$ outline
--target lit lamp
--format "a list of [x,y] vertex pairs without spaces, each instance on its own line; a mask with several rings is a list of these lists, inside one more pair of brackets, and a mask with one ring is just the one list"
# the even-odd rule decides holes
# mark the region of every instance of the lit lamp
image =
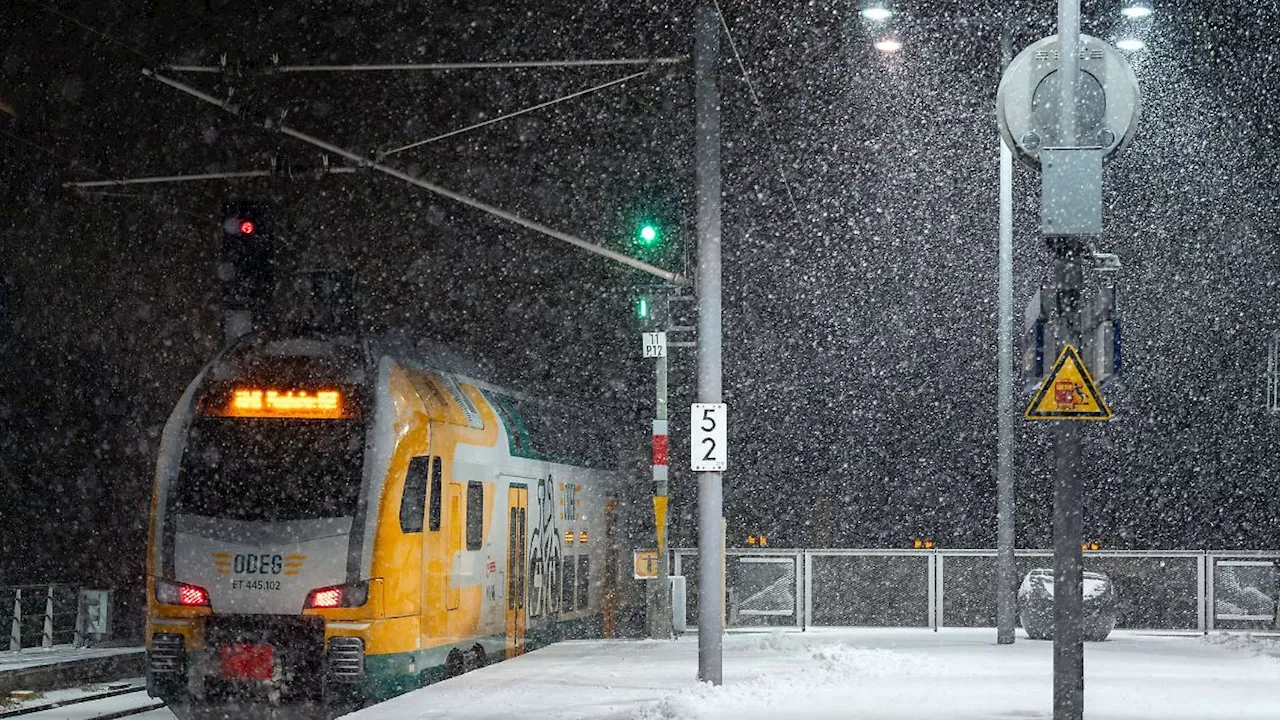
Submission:
[[1154,12],[1152,5],[1146,0],[1129,0],[1120,11],[1123,18],[1128,22],[1124,23],[1123,34],[1115,43],[1116,47],[1123,51],[1132,53],[1145,49],[1145,43],[1142,38],[1149,24],[1149,20]]
[[883,53],[890,54],[899,51],[902,47],[902,43],[897,39],[890,37],[886,37],[878,40],[874,43],[874,47],[879,51]]
[[1125,18],[1132,19],[1144,19],[1150,17],[1154,12],[1150,3],[1143,0],[1134,0],[1125,4],[1120,12]]
[[889,22],[896,14],[887,0],[864,0],[860,7],[859,14],[869,25],[874,26],[877,38],[873,45],[878,51],[888,54],[894,53],[901,49],[902,43],[892,33],[888,26]]
[[863,18],[871,22],[878,23],[882,23],[887,21],[894,16],[894,12],[888,3],[876,0],[872,0],[863,3],[859,13]]

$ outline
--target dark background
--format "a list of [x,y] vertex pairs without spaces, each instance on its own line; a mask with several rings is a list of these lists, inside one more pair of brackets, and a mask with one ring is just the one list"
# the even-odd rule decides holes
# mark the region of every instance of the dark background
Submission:
[[[0,151],[0,266],[5,281],[0,332],[0,584],[55,579],[140,588],[151,475],[160,427],[187,383],[219,346],[218,226],[222,202],[245,197],[273,204],[284,284],[301,268],[345,266],[356,270],[362,329],[372,334],[396,331],[441,341],[502,367],[510,385],[609,406],[632,444],[644,443],[652,410],[652,365],[639,358],[632,302],[654,279],[370,171],[315,179],[227,181],[117,188],[90,195],[62,187],[65,181],[254,169],[319,161],[312,147],[250,125],[140,75],[169,63],[261,67],[277,52],[282,63],[374,63],[688,55],[692,5],[684,2],[506,3],[285,2],[103,3],[12,0],[0,10]],[[725,477],[730,544],[763,532],[774,546],[900,546],[927,535],[944,547],[993,547],[995,534],[995,295],[998,144],[993,113],[1003,12],[1033,19],[1015,35],[1015,49],[1052,32],[1054,2],[901,3],[903,51],[880,56],[854,2],[752,2],[724,2],[724,14],[761,105],[757,107],[727,41],[723,41],[725,395],[731,409],[731,470]],[[1089,429],[1085,446],[1086,536],[1114,549],[1280,547],[1279,420],[1263,411],[1263,372],[1277,301],[1275,53],[1276,4],[1158,3],[1147,50],[1132,57],[1145,97],[1139,137],[1106,171],[1106,249],[1120,254],[1126,374],[1104,391],[1117,419]],[[676,270],[692,252],[692,80],[688,63],[570,102],[391,157],[400,169],[627,253],[638,208],[658,205],[671,243],[648,259]],[[622,76],[626,68],[266,75],[171,74],[260,112],[287,110],[290,125],[363,153],[399,146]],[[1047,426],[1018,425],[1019,546],[1048,546],[1051,458]],[[694,544],[695,481],[687,471],[687,403],[693,400],[693,356],[687,350],[672,360],[674,543]],[[1050,272],[1038,234],[1038,177],[1015,170],[1016,311]],[[1085,31],[1114,40],[1118,3],[1085,2]],[[650,485],[647,465],[627,466],[641,495]]]

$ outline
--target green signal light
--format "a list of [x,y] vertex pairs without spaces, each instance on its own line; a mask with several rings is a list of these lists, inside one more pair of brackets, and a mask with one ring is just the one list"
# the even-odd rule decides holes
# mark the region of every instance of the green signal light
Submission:
[[650,310],[647,298],[642,297],[638,299],[636,307],[637,315],[640,318],[648,318]]
[[652,245],[657,241],[659,233],[657,228],[651,224],[644,224],[639,231],[639,236],[642,242],[647,245]]

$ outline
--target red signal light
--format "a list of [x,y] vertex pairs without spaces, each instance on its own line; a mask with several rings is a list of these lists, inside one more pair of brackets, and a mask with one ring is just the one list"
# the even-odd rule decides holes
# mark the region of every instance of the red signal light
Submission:
[[255,230],[255,226],[253,222],[248,220],[242,220],[239,225],[240,232],[245,235],[249,235],[253,234]]

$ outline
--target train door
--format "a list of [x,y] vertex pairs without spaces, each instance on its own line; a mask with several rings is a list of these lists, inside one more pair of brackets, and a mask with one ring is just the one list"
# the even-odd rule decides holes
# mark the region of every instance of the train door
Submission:
[[463,579],[458,576],[456,561],[463,548],[464,513],[462,503],[463,485],[459,483],[448,483],[446,524],[448,541],[446,595],[446,610],[457,610],[460,604],[460,584]]
[[618,500],[616,496],[608,496],[605,506],[605,524],[603,577],[602,624],[603,633],[606,638],[615,637],[619,587],[618,579],[619,551],[619,541],[617,536]]
[[506,656],[510,658],[523,653],[525,641],[526,615],[525,607],[526,587],[526,555],[528,490],[526,485],[511,484],[508,493],[507,599],[506,620]]

